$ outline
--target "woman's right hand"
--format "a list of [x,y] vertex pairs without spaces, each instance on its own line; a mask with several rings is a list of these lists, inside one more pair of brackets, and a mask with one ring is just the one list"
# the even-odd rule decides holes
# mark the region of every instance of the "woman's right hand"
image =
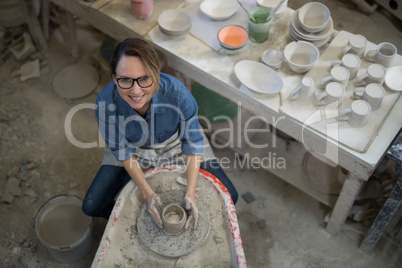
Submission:
[[157,224],[159,228],[162,228],[163,226],[162,222],[158,209],[162,204],[160,198],[157,194],[154,193],[154,194],[148,197],[147,196],[148,211],[150,214],[154,222]]
[[154,192],[147,182],[145,178],[144,174],[134,154],[132,157],[126,160],[122,161],[124,167],[136,185],[140,190],[143,196],[147,203],[148,212],[149,212],[153,220],[158,226],[159,228],[163,227],[162,221],[159,213],[158,208],[162,205],[159,196],[156,194]]

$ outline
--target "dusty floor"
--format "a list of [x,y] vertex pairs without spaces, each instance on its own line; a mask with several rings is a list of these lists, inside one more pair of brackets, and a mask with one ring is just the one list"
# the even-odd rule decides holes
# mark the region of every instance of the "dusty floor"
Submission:
[[[101,162],[103,149],[99,148],[82,149],[75,146],[66,138],[64,126],[66,116],[73,107],[83,103],[94,103],[97,95],[109,77],[98,65],[102,77],[98,87],[90,96],[74,101],[68,101],[60,97],[53,91],[52,84],[53,77],[61,68],[75,61],[69,54],[59,31],[54,31],[49,41],[49,52],[45,55],[51,72],[43,74],[39,78],[21,82],[10,74],[21,65],[12,57],[0,64],[0,176],[0,190],[4,188],[10,178],[15,177],[21,181],[13,201],[8,203],[0,202],[0,241],[0,267],[89,267],[96,249],[88,257],[74,264],[61,264],[52,259],[36,237],[34,229],[35,214],[42,204],[52,197],[61,194],[72,194],[83,198]],[[249,267],[397,267],[402,259],[402,250],[389,242],[382,239],[371,254],[362,253],[358,248],[360,241],[351,239],[343,233],[335,237],[327,238],[322,231],[324,227],[323,219],[330,209],[266,171],[235,168],[230,168],[225,171],[233,181],[240,195],[250,191],[256,199],[251,204],[240,198],[236,206],[245,253]],[[361,33],[374,43],[388,41],[393,43],[402,51],[401,23],[394,23],[382,12],[376,12],[370,16],[360,13],[349,4],[345,4],[335,1],[322,1],[329,5],[337,30],[344,29],[354,33]],[[99,46],[106,37],[79,19],[77,23],[81,57],[80,61],[96,63],[99,55]],[[75,138],[82,142],[98,142],[99,138],[93,109],[82,109],[75,114],[72,121],[72,132]],[[97,243],[101,237],[106,221],[102,219],[95,219],[94,233]],[[234,157],[234,152],[228,149],[215,149],[217,157]],[[289,6],[297,8],[307,1],[290,1]]]

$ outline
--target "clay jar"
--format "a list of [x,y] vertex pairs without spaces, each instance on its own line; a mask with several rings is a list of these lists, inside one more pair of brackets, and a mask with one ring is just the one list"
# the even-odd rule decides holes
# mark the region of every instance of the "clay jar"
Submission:
[[144,20],[147,19],[152,16],[153,12],[153,0],[131,0],[131,8],[133,13],[136,18]]
[[180,205],[176,204],[170,204],[164,208],[161,217],[162,215],[163,228],[166,233],[174,235],[180,233],[183,229],[187,219],[187,216],[185,211]]

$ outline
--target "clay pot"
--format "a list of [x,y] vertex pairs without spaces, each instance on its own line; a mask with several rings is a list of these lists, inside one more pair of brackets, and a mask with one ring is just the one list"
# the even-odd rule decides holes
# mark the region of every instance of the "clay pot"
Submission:
[[135,17],[139,19],[145,20],[152,16],[153,12],[153,0],[131,0],[131,7]]
[[187,219],[187,216],[185,211],[180,205],[176,204],[170,204],[163,209],[162,216],[163,228],[166,233],[174,235],[180,233],[183,229]]

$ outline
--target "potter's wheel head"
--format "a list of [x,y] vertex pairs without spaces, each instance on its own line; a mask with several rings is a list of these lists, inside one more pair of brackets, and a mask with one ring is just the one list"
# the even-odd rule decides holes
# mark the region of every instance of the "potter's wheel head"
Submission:
[[[137,219],[137,229],[141,244],[148,248],[152,251],[160,255],[168,257],[179,257],[187,255],[195,250],[203,244],[206,240],[210,231],[210,217],[205,208],[199,207],[199,218],[196,228],[189,228],[188,230],[184,230],[176,235],[171,235],[166,233],[155,224],[147,210],[147,204],[145,203],[138,214]],[[186,206],[183,201],[185,193],[182,191],[176,191],[172,190],[159,193],[162,203],[161,209],[172,203],[176,203],[184,207]],[[197,205],[202,203],[196,200]]]

